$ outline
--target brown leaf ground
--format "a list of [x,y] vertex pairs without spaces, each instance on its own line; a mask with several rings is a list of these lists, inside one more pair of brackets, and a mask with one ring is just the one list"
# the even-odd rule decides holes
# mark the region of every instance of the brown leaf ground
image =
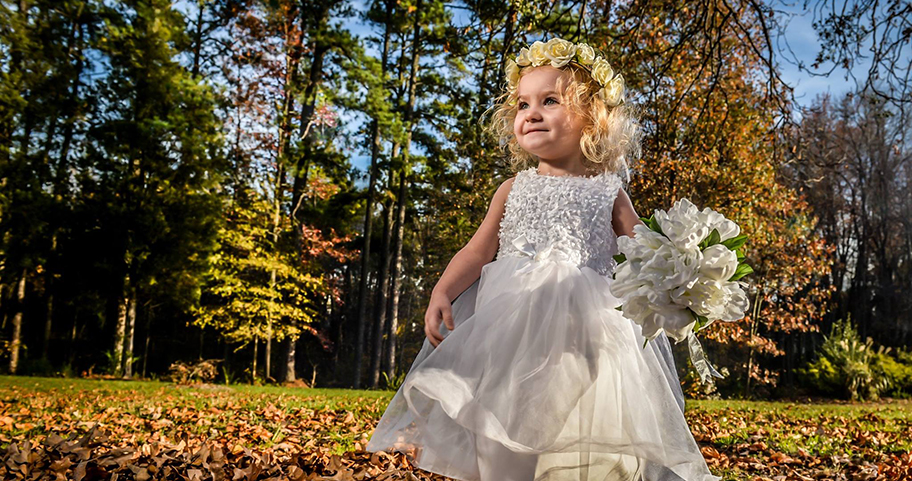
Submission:
[[[401,453],[370,453],[363,451],[372,430],[392,396],[391,392],[239,386],[180,387],[167,383],[0,377],[0,479],[100,480],[115,479],[236,480],[442,480],[446,478],[415,469]],[[752,402],[688,401],[686,417],[712,471],[727,480],[912,480],[912,404],[906,401],[865,404],[811,404]]]

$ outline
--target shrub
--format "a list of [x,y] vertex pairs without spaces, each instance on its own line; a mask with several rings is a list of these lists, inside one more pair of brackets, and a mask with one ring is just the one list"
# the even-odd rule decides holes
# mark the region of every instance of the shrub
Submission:
[[908,351],[900,350],[895,353],[895,358],[885,353],[879,353],[875,359],[875,366],[890,382],[890,387],[887,392],[890,396],[898,398],[908,398],[912,393],[912,351]]
[[390,378],[385,372],[381,373],[384,380],[385,389],[387,390],[396,391],[400,388],[405,379],[407,373],[403,372]]
[[65,378],[73,378],[78,376],[78,373],[74,367],[67,361],[61,368],[59,372],[59,375]]
[[169,368],[169,377],[174,384],[185,385],[201,382],[205,383],[212,382],[218,374],[217,365],[221,360],[213,359],[215,360],[203,360],[193,363],[189,363],[181,361],[177,361],[171,364]]
[[36,358],[38,359],[24,360],[18,373],[21,375],[49,377],[53,376],[57,373],[50,361],[44,358]]
[[820,349],[817,359],[810,363],[807,368],[798,372],[820,391],[853,400],[875,400],[891,386],[891,379],[884,373],[879,360],[886,356],[890,349],[881,347],[874,350],[872,338],[867,338],[863,343],[850,319],[835,322]]

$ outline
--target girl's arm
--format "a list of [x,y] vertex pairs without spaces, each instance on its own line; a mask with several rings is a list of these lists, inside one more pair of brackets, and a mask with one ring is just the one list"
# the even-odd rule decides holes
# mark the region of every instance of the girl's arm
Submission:
[[501,184],[493,196],[487,213],[481,224],[469,242],[451,259],[432,292],[425,318],[425,334],[435,347],[444,339],[438,331],[442,320],[451,332],[455,328],[450,305],[454,299],[480,277],[482,267],[493,260],[498,248],[498,234],[501,220],[505,211],[506,200],[513,183],[512,177]]
[[630,237],[635,237],[633,227],[638,224],[644,224],[640,219],[635,210],[629,197],[623,188],[620,188],[614,203],[612,215],[612,222],[615,233],[619,237],[623,235]]

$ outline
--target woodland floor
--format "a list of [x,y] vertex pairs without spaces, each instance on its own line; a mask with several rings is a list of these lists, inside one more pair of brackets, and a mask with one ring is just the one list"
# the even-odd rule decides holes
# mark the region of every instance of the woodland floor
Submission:
[[[399,453],[367,453],[363,449],[393,392],[219,385],[184,387],[167,383],[19,377],[0,377],[0,479],[105,480],[111,479],[248,480],[282,479],[299,480],[442,480],[447,479],[411,467],[406,457]],[[688,400],[685,414],[712,472],[728,480],[912,480],[912,401],[854,404],[823,404]]]

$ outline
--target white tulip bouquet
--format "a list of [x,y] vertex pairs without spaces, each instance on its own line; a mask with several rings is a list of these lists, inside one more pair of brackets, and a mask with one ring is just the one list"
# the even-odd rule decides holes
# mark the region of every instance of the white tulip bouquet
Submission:
[[641,218],[645,224],[634,226],[635,237],[621,236],[617,241],[620,254],[614,257],[618,263],[610,289],[612,294],[623,301],[622,313],[641,327],[647,343],[663,331],[677,342],[687,339],[693,364],[704,382],[711,381],[712,376],[722,377],[707,361],[694,334],[717,320],[730,322],[742,319],[750,304],[743,288],[746,284],[738,280],[753,272],[739,250],[747,240],[747,235],[740,235],[740,226],[709,208],[699,209],[687,199],[680,199],[667,213],[660,209],[648,218]]

